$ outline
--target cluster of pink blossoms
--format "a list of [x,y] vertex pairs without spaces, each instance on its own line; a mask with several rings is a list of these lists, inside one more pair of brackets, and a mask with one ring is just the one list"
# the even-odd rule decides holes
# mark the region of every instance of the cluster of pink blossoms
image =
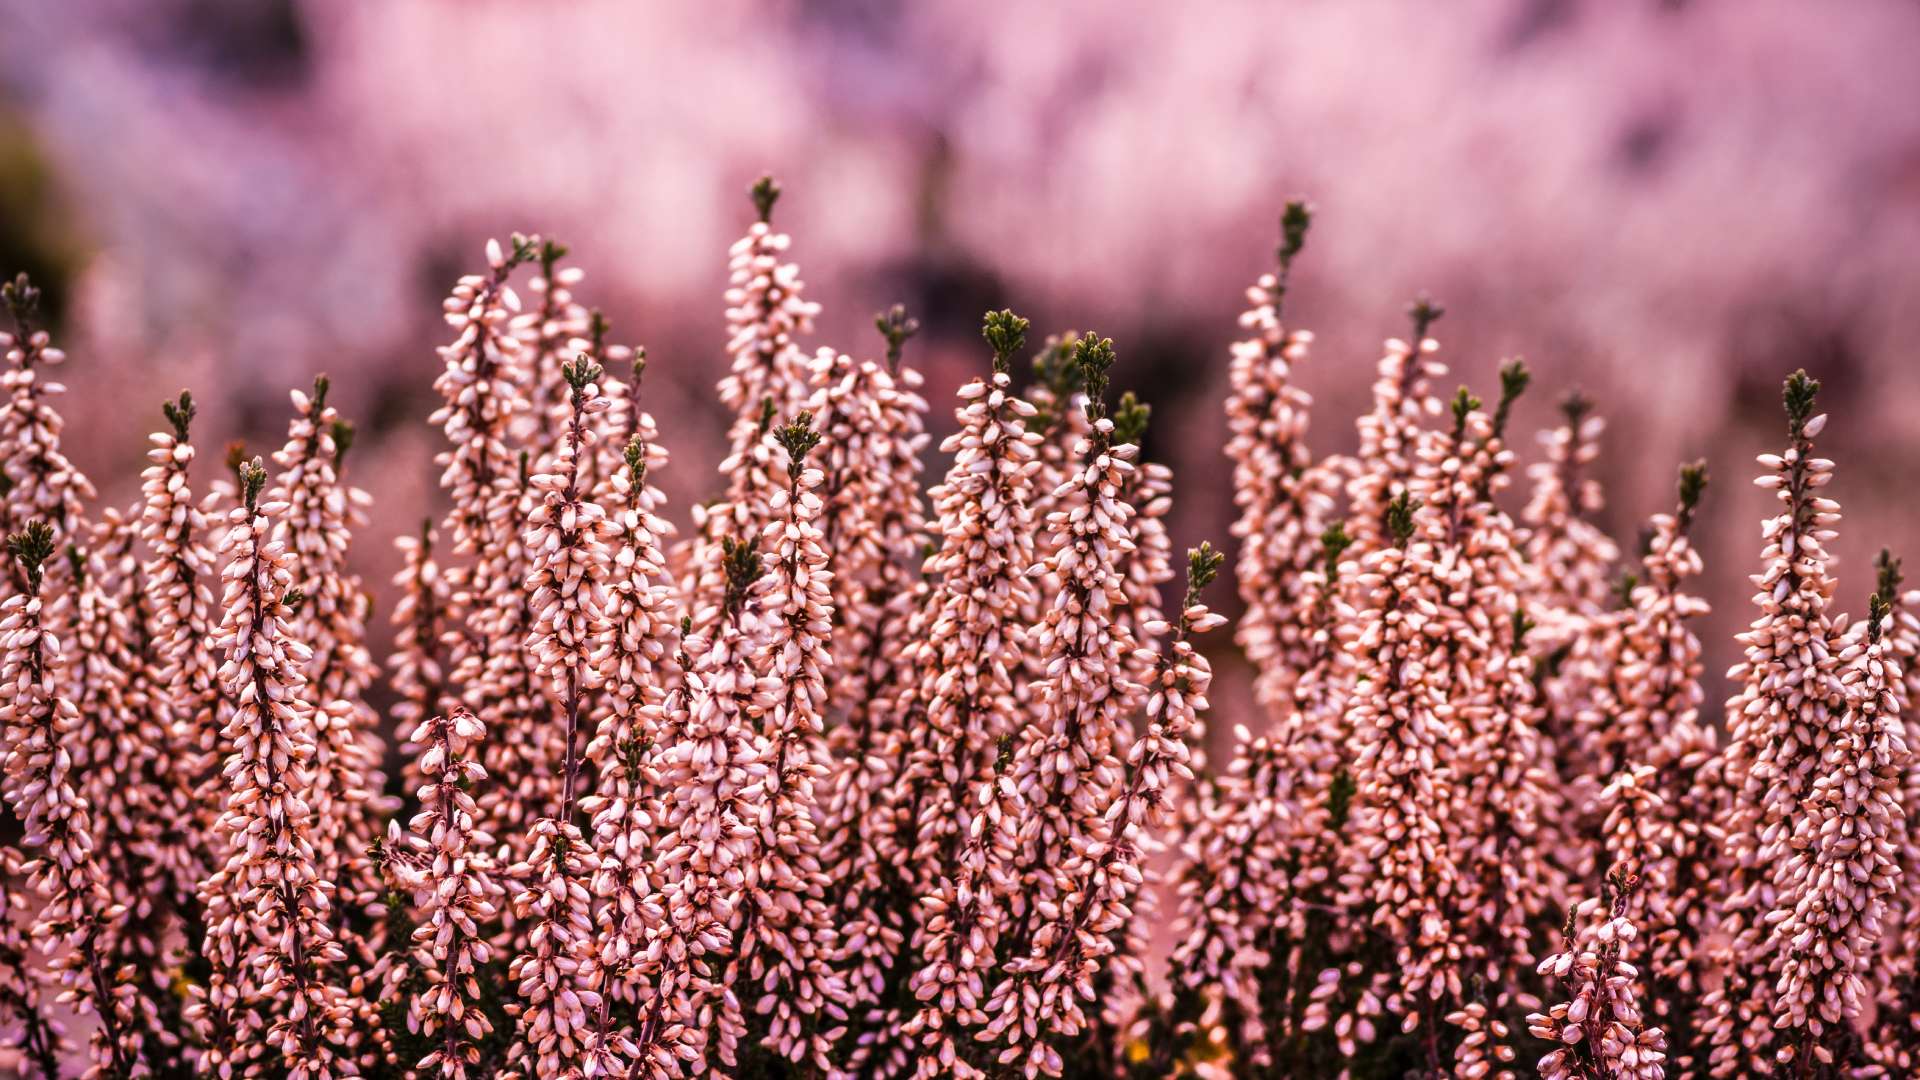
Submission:
[[[1508,435],[1528,370],[1504,365],[1498,395],[1440,394],[1439,306],[1414,304],[1411,334],[1386,342],[1353,456],[1315,456],[1301,373],[1314,339],[1282,318],[1309,211],[1287,207],[1275,269],[1257,279],[1226,367],[1240,621],[1229,644],[1202,593],[1229,560],[1203,543],[1180,568],[1169,537],[1179,478],[1144,454],[1148,404],[1109,392],[1119,354],[1094,333],[1049,337],[1021,379],[1029,322],[1005,310],[984,317],[986,352],[936,447],[903,309],[882,313],[873,354],[802,345],[818,312],[771,217],[780,189],[765,179],[731,259],[722,404],[731,417],[714,500],[675,517],[655,479],[669,459],[643,397],[646,352],[614,343],[566,246],[516,234],[451,289],[435,385],[442,510],[401,538],[384,678],[351,545],[369,510],[346,476],[354,435],[321,380],[294,394],[285,445],[196,484],[192,396],[166,402],[134,507],[107,507],[62,451],[55,350],[25,280],[1,289],[0,509],[11,555],[0,594],[0,793],[18,843],[0,850],[0,1067],[33,1077],[830,1078],[1463,1077],[1896,1077],[1920,1067],[1920,778],[1901,714],[1920,689],[1920,600],[1885,554],[1863,619],[1841,614],[1827,549],[1840,520],[1811,377],[1786,380],[1787,446],[1759,460],[1779,511],[1764,523],[1754,611],[1722,729],[1704,721],[1695,528],[1707,472],[1692,464],[1632,558],[1597,526],[1602,421],[1575,395],[1525,471]],[[1205,728],[1216,665],[1237,644],[1253,690],[1210,763]]]

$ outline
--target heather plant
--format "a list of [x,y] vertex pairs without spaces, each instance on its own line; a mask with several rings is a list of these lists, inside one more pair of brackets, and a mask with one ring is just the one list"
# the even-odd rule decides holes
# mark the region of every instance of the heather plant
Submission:
[[[1145,454],[1151,404],[1114,389],[1123,350],[1096,333],[1054,334],[1023,372],[1031,323],[1008,310],[985,315],[982,352],[935,447],[905,309],[883,311],[865,351],[802,346],[814,318],[765,179],[730,266],[720,403],[732,418],[713,501],[676,517],[652,479],[669,455],[643,397],[646,352],[614,343],[565,244],[516,234],[452,287],[434,383],[443,510],[398,541],[390,641],[379,642],[352,543],[372,511],[345,474],[355,435],[321,380],[292,394],[286,444],[200,476],[190,393],[164,403],[133,508],[104,506],[62,451],[55,349],[27,281],[8,283],[0,457],[10,561],[0,602],[0,756],[11,846],[0,850],[0,1065],[24,1076],[839,1078],[1506,1077],[1904,1077],[1920,1058],[1919,775],[1901,715],[1920,688],[1920,599],[1883,555],[1863,619],[1834,608],[1835,462],[1816,456],[1818,382],[1799,371],[1786,381],[1787,446],[1759,460],[1780,509],[1764,522],[1753,613],[1721,725],[1703,719],[1702,462],[1632,547],[1598,528],[1601,421],[1577,395],[1524,469],[1510,432],[1533,374],[1509,362],[1485,401],[1466,386],[1441,397],[1440,306],[1423,298],[1381,354],[1354,455],[1315,455],[1302,372],[1314,337],[1282,319],[1312,214],[1292,203],[1224,365],[1237,552],[1172,550],[1181,479]],[[1214,667],[1245,659],[1253,692],[1210,742]],[[1229,562],[1243,614],[1230,636],[1206,592]]]

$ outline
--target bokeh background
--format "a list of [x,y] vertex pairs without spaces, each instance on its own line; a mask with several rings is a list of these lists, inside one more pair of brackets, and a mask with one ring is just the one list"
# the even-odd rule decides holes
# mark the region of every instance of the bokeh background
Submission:
[[1148,450],[1178,473],[1175,541],[1224,540],[1232,509],[1220,444],[1226,353],[1247,282],[1270,264],[1280,204],[1304,194],[1318,214],[1289,302],[1289,321],[1319,335],[1308,385],[1321,451],[1348,449],[1383,337],[1402,332],[1405,301],[1425,289],[1448,307],[1438,333],[1459,377],[1484,389],[1501,359],[1523,355],[1538,375],[1517,425],[1549,423],[1555,398],[1578,385],[1609,417],[1606,521],[1630,546],[1639,519],[1668,505],[1676,463],[1705,455],[1716,476],[1701,523],[1715,615],[1709,666],[1732,663],[1767,499],[1748,485],[1751,455],[1779,440],[1778,380],[1799,365],[1821,377],[1845,520],[1839,552],[1847,608],[1862,609],[1879,546],[1919,553],[1920,403],[1920,3],[1579,0],[1021,3],[1010,0],[705,0],[698,4],[401,0],[0,0],[0,271],[29,270],[48,285],[67,347],[71,452],[113,501],[129,501],[160,398],[190,386],[203,403],[202,445],[238,438],[265,452],[283,440],[287,391],[325,370],[361,431],[349,477],[375,494],[377,520],[356,548],[361,571],[382,587],[398,564],[388,539],[437,509],[431,458],[439,299],[492,235],[537,230],[569,242],[589,277],[581,293],[654,358],[647,391],[677,462],[662,478],[680,508],[710,493],[724,419],[710,389],[722,373],[724,251],[750,220],[746,184],[770,171],[787,187],[776,216],[824,313],[814,344],[877,352],[870,313],[901,300],[927,325],[909,355],[927,373],[936,433],[949,428],[949,391],[987,363],[975,333],[983,310],[1011,304],[1043,330],[1098,329],[1120,347],[1116,387],[1137,389],[1156,409]]

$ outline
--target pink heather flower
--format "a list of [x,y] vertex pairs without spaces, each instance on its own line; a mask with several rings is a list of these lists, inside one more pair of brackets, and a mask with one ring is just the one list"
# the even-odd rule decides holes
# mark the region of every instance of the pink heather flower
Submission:
[[508,447],[508,425],[524,410],[518,354],[523,345],[508,326],[521,303],[506,281],[515,269],[535,257],[539,239],[515,235],[509,251],[497,242],[488,243],[489,274],[463,276],[442,308],[457,336],[439,351],[445,368],[434,383],[445,403],[429,419],[446,434],[450,447],[435,457],[443,470],[439,481],[453,503],[442,529],[451,540],[450,558],[443,570],[448,586],[448,662],[461,700],[473,711],[487,714],[494,734],[483,747],[488,774],[516,779],[489,787],[481,799],[483,817],[515,858],[527,855],[531,824],[556,805],[563,783],[551,729],[558,728],[525,649],[492,647],[493,643],[526,641],[534,618],[523,585],[530,557],[521,543],[521,526],[533,510],[527,456]]
[[1815,744],[1820,770],[1793,826],[1795,837],[1790,854],[1772,867],[1778,917],[1770,920],[1775,974],[1775,1024],[1780,1042],[1775,1059],[1783,1066],[1822,1070],[1846,1067],[1856,1044],[1854,1025],[1871,993],[1865,981],[1877,956],[1883,909],[1900,884],[1898,850],[1907,824],[1897,796],[1910,754],[1892,687],[1902,676],[1882,634],[1888,603],[1876,593],[1864,639],[1853,640],[1836,657],[1848,706],[1828,716]]
[[561,712],[564,725],[563,784],[559,803],[540,809],[563,823],[571,822],[579,786],[578,732],[587,695],[599,685],[598,659],[605,622],[606,542],[616,529],[582,483],[579,464],[590,454],[595,435],[587,418],[607,409],[596,382],[603,369],[584,356],[564,366],[565,380],[571,389],[571,416],[554,458],[531,480],[542,501],[527,520],[524,543],[531,560],[524,587],[534,619],[524,646]]
[[1347,527],[1357,546],[1356,557],[1393,542],[1385,527],[1385,514],[1396,498],[1410,490],[1422,425],[1428,417],[1439,416],[1442,407],[1429,388],[1430,380],[1444,375],[1447,368],[1434,357],[1440,345],[1425,332],[1440,315],[1438,308],[1422,300],[1413,309],[1414,332],[1411,342],[1388,339],[1372,390],[1372,411],[1358,419],[1359,447],[1354,474],[1346,486],[1349,501]]
[[909,748],[900,786],[918,795],[910,878],[921,900],[907,958],[921,958],[906,979],[921,1007],[904,1020],[902,1031],[916,1048],[916,1074],[929,1078],[948,1068],[963,1076],[979,1075],[968,1059],[968,1031],[984,1022],[985,989],[998,932],[998,888],[988,875],[1012,861],[1020,811],[996,765],[1000,740],[1010,740],[1017,729],[1013,668],[1026,640],[1022,614],[1036,605],[1027,572],[1033,564],[1032,480],[1039,437],[1024,426],[1037,410],[1011,392],[1010,359],[1023,348],[1027,321],[1005,311],[987,315],[984,333],[995,354],[992,378],[972,380],[960,389],[956,431],[940,448],[954,457],[944,480],[931,491],[940,546],[926,565],[934,584],[924,628],[908,644],[908,665],[920,674],[913,692],[925,719],[905,732]]
[[750,623],[744,597],[761,571],[757,555],[742,544],[728,547],[728,588],[713,644],[695,635],[685,639],[684,684],[671,694],[665,708],[655,766],[657,789],[665,794],[652,876],[665,922],[650,945],[643,971],[655,986],[636,1039],[636,1058],[658,1072],[669,1057],[707,1069],[734,1068],[745,1025],[739,1002],[722,980],[733,949],[735,913],[753,869],[766,802],[765,785],[771,768],[766,741],[756,734],[748,709],[758,709],[765,697],[752,668]]
[[765,1044],[784,1057],[827,1070],[835,1020],[843,1017],[844,986],[829,968],[836,954],[835,922],[825,896],[829,883],[820,863],[815,785],[826,770],[822,725],[826,704],[826,674],[833,666],[827,643],[835,629],[826,553],[820,528],[822,474],[807,461],[820,439],[806,412],[774,434],[787,459],[787,487],[770,501],[773,516],[759,544],[765,572],[754,583],[748,606],[760,626],[755,728],[764,738],[758,828],[750,850],[746,888],[731,912],[732,950],[727,978],[742,1007],[766,1018]]
[[[399,732],[410,733],[430,717],[449,711],[458,705],[450,690],[444,645],[447,632],[448,582],[433,554],[435,535],[431,519],[426,519],[418,534],[397,536],[395,543],[401,554],[403,568],[392,579],[400,594],[388,621],[395,629],[393,648],[387,659],[390,686],[398,699],[390,710]],[[423,747],[402,743],[403,754],[408,758],[402,774],[409,787],[416,790],[424,781],[418,771],[417,758]]]
[[118,510],[105,510],[89,550],[68,549],[76,570],[78,615],[73,619],[75,705],[82,723],[72,737],[74,765],[94,829],[97,872],[107,892],[126,909],[98,944],[114,971],[126,970],[138,995],[129,997],[145,1034],[127,1040],[135,1050],[143,1040],[154,1039],[153,1060],[161,1061],[178,1049],[179,1033],[161,1021],[155,1001],[166,1005],[170,1022],[177,1011],[167,971],[176,959],[170,948],[177,905],[173,874],[181,859],[184,836],[180,823],[190,818],[189,793],[176,782],[167,714],[167,679],[147,628],[151,622],[132,549],[136,530]]
[[223,773],[231,791],[218,827],[230,846],[224,869],[201,884],[215,981],[205,990],[205,1009],[235,1016],[231,1047],[211,1046],[202,1069],[245,1065],[268,1054],[278,1054],[296,1080],[351,1073],[357,1005],[332,981],[346,957],[329,924],[334,883],[319,876],[313,817],[315,734],[304,673],[313,656],[307,646],[291,637],[293,556],[271,536],[271,519],[287,510],[285,503],[258,501],[267,476],[257,459],[241,468],[242,505],[234,509],[219,553],[225,562],[224,617],[214,642],[227,656],[219,674],[235,706],[221,736],[230,750]]
[[[311,836],[321,878],[335,883],[336,926],[357,923],[373,926],[372,936],[340,935],[350,955],[349,981],[358,981],[383,950],[382,920],[366,913],[380,902],[384,885],[366,853],[380,835],[379,819],[397,808],[382,795],[384,748],[378,733],[379,719],[365,697],[379,672],[366,645],[367,596],[361,580],[346,568],[354,528],[365,524],[366,493],[343,483],[339,473],[354,430],[327,401],[329,382],[323,375],[315,381],[312,394],[292,391],[294,411],[287,442],[273,457],[281,470],[266,498],[287,508],[274,522],[274,539],[291,554],[294,585],[303,597],[290,623],[290,633],[313,652],[306,671],[314,739]],[[361,1025],[379,1031],[371,1003]]]
[[729,429],[729,452],[718,467],[727,484],[723,500],[694,512],[695,533],[681,565],[685,606],[701,633],[710,632],[727,587],[720,570],[720,545],[724,538],[758,537],[771,517],[766,503],[780,486],[778,448],[770,441],[774,418],[789,416],[805,407],[809,395],[807,361],[795,339],[811,331],[820,306],[802,298],[803,284],[796,264],[785,261],[791,238],[771,230],[770,215],[781,189],[769,176],[757,182],[751,193],[759,218],[729,252],[730,285],[725,294],[730,370],[717,386],[721,401],[734,417]]
[[1539,973],[1557,981],[1570,999],[1528,1019],[1530,1033],[1555,1044],[1556,1048],[1540,1059],[1539,1071],[1544,1080],[1591,1080],[1605,1077],[1620,1080],[1662,1080],[1665,1074],[1665,1039],[1660,1029],[1644,1027],[1636,984],[1639,972],[1623,955],[1638,939],[1637,927],[1627,915],[1627,896],[1637,884],[1630,875],[1617,875],[1609,890],[1613,894],[1609,911],[1604,898],[1584,900],[1570,913],[1561,951],[1540,962]]
[[1844,708],[1834,628],[1827,609],[1834,585],[1826,570],[1825,545],[1839,519],[1839,504],[1817,493],[1831,479],[1833,462],[1813,456],[1813,440],[1827,423],[1824,415],[1812,415],[1818,384],[1800,371],[1785,382],[1790,442],[1785,454],[1762,454],[1758,486],[1774,490],[1784,510],[1763,524],[1762,572],[1753,576],[1758,615],[1745,635],[1746,659],[1729,673],[1739,689],[1727,705],[1728,746],[1706,781],[1724,792],[1727,845],[1720,876],[1723,984],[1705,997],[1713,1076],[1723,1077],[1773,1069],[1779,1048],[1773,988],[1777,940],[1770,930],[1777,913],[1790,911],[1794,897],[1777,894],[1773,872],[1788,860],[1806,819],[1802,811],[1824,769],[1821,750],[1830,716]]
[[1468,885],[1462,874],[1461,838],[1453,823],[1463,818],[1456,766],[1466,734],[1451,715],[1439,597],[1446,594],[1427,523],[1416,522],[1434,513],[1423,506],[1417,513],[1404,492],[1388,505],[1382,533],[1389,541],[1364,555],[1352,585],[1360,606],[1357,631],[1348,644],[1356,665],[1356,687],[1347,711],[1359,749],[1352,766],[1356,788],[1353,828],[1344,876],[1350,894],[1342,905],[1363,917],[1391,946],[1394,989],[1384,1004],[1402,1019],[1403,1031],[1419,1031],[1430,1068],[1441,1065],[1438,1002],[1462,1000],[1461,962],[1470,928],[1460,915]]
[[[1210,612],[1198,598],[1225,559],[1206,545],[1190,553],[1187,590],[1177,631],[1155,669],[1147,703],[1145,729],[1129,748],[1120,789],[1089,836],[1076,836],[1059,871],[1059,899],[1037,901],[1034,909],[1040,920],[1027,955],[1017,956],[1007,965],[1011,977],[994,994],[1004,1010],[1008,998],[1038,998],[1037,1004],[1023,1004],[1042,1032],[1072,1037],[1091,1026],[1081,1003],[1097,1001],[1096,979],[1105,973],[1107,985],[1121,984],[1139,971],[1102,972],[1104,964],[1137,965],[1137,959],[1115,955],[1115,937],[1133,917],[1133,902],[1146,881],[1145,857],[1156,847],[1152,834],[1171,819],[1166,800],[1175,777],[1191,780],[1187,739],[1195,733],[1211,679],[1209,663],[1195,651],[1188,635],[1216,628],[1226,620]],[[1009,1038],[1014,1047],[1001,1055],[1002,1065],[1019,1063],[1027,1076],[1060,1074],[1062,1060],[1043,1035],[1023,1056],[1010,1051],[1021,1046],[1020,1035]],[[996,1020],[985,1029],[990,1035],[1000,1023]]]
[[517,413],[509,433],[539,463],[557,454],[571,422],[572,406],[561,368],[585,351],[601,358],[593,342],[599,322],[573,295],[586,274],[580,267],[560,264],[569,253],[567,246],[549,239],[540,239],[534,255],[538,269],[525,283],[534,302],[511,317],[507,326],[522,345],[511,356],[518,370],[514,381],[527,389],[526,409]]
[[487,850],[492,839],[479,824],[471,789],[487,779],[484,770],[472,757],[473,746],[485,737],[484,725],[469,711],[458,707],[453,713],[425,720],[412,732],[411,741],[423,747],[419,769],[424,781],[419,793],[421,811],[410,821],[406,841],[415,860],[408,877],[420,916],[412,938],[411,962],[425,983],[408,1003],[408,1029],[435,1041],[434,1049],[414,1066],[421,1075],[463,1080],[480,1061],[479,1045],[493,1030],[482,1006],[481,974],[493,956],[483,929],[494,918],[501,895]]
[[[1135,644],[1113,612],[1125,602],[1117,562],[1133,545],[1129,522],[1131,507],[1119,497],[1138,447],[1112,444],[1114,426],[1101,404],[1106,372],[1113,360],[1112,343],[1087,335],[1076,347],[1075,360],[1087,385],[1090,435],[1076,448],[1083,467],[1073,473],[1048,524],[1055,552],[1045,567],[1062,587],[1031,639],[1033,652],[1043,657],[1045,677],[1033,687],[1040,711],[1017,740],[1012,781],[1031,811],[1021,828],[1015,915],[1004,941],[1015,957],[1033,954],[1041,927],[1065,901],[1071,883],[1060,875],[1067,856],[1102,835],[1102,821],[1123,778],[1117,752],[1133,688],[1125,675]],[[1058,966],[1001,982],[991,992],[982,1039],[1006,1043],[999,1060],[1032,1075],[1059,1070],[1058,1052],[1046,1037],[1056,1030],[1050,1018],[1051,1002],[1076,989],[1070,974]]]
[[[91,483],[65,455],[60,444],[64,421],[51,400],[66,392],[63,384],[43,378],[43,373],[65,361],[65,352],[53,347],[46,331],[34,328],[39,292],[22,277],[5,285],[5,305],[12,315],[13,331],[0,331],[0,351],[6,359],[0,378],[0,474],[7,482],[4,498],[0,500],[0,526],[9,534],[38,519],[53,529],[57,546],[84,541],[86,506],[97,495]],[[70,570],[64,559],[56,559],[43,569],[48,598],[62,597],[71,586]],[[47,614],[55,620],[64,617],[56,607]]]
[[225,841],[213,827],[224,801],[224,783],[220,774],[220,733],[232,704],[218,676],[219,663],[211,644],[218,618],[209,584],[216,579],[212,556],[206,545],[207,521],[193,501],[188,471],[195,454],[188,430],[196,409],[190,395],[183,391],[178,401],[162,405],[172,430],[150,435],[149,466],[142,473],[143,507],[139,530],[153,557],[142,566],[143,590],[152,613],[148,630],[160,667],[154,679],[162,689],[170,735],[174,797],[184,810],[165,855],[173,876],[173,892],[185,904],[196,903],[196,887],[225,857]]
[[598,860],[577,827],[547,817],[534,824],[529,862],[510,869],[509,877],[528,884],[512,899],[518,919],[527,927],[527,950],[514,958],[507,975],[517,982],[521,1000],[518,1027],[501,1077],[525,1080],[595,1076],[609,1071],[609,1025],[594,953],[591,892],[588,886]]
[[12,1066],[25,1076],[27,1063],[42,1077],[59,1077],[61,1058],[66,1048],[60,1026],[47,1016],[41,997],[41,976],[32,963],[31,949],[16,920],[23,914],[32,910],[26,898],[6,882],[20,877],[24,859],[12,848],[0,848],[0,907],[0,1047],[0,1065]]
[[1233,463],[1234,500],[1240,512],[1231,532],[1241,543],[1235,569],[1237,587],[1245,609],[1235,628],[1235,639],[1256,671],[1255,694],[1271,715],[1280,716],[1311,650],[1297,609],[1299,598],[1312,592],[1301,587],[1301,577],[1321,565],[1321,537],[1333,509],[1336,477],[1323,467],[1316,468],[1306,442],[1313,398],[1293,383],[1295,368],[1308,358],[1312,335],[1305,331],[1286,332],[1279,321],[1279,307],[1285,286],[1280,274],[1264,274],[1247,292],[1251,306],[1239,319],[1249,336],[1233,344],[1229,372],[1226,455]]
[[852,1005],[861,1011],[850,1067],[868,1070],[876,1055],[897,1059],[887,1067],[897,1072],[906,1066],[898,1030],[906,1019],[885,987],[908,933],[899,896],[916,888],[904,882],[917,819],[904,775],[910,729],[916,728],[918,675],[906,653],[924,636],[927,592],[922,565],[928,540],[920,479],[927,402],[919,395],[920,373],[900,363],[899,349],[918,326],[898,306],[876,320],[889,345],[886,363],[821,350],[811,366],[810,412],[818,419],[822,547],[832,555],[828,586],[836,627],[828,643],[836,676],[826,684],[825,714],[831,720],[826,775],[818,786],[824,813],[822,863],[848,955],[841,957]]
[[653,448],[651,418],[644,418],[643,432],[628,443],[624,467],[610,474],[610,487],[600,496],[613,510],[605,636],[597,659],[607,704],[586,754],[599,778],[593,794],[580,801],[592,821],[593,845],[602,856],[592,887],[602,907],[600,962],[606,977],[605,995],[624,1005],[637,1005],[647,988],[637,971],[649,939],[665,916],[651,901],[652,886],[648,874],[659,824],[661,791],[655,787],[649,764],[659,744],[666,683],[675,672],[665,650],[675,632],[669,582],[661,542],[669,527],[653,512],[662,495],[648,483],[649,459],[661,460]]
[[8,547],[18,563],[25,588],[0,603],[0,640],[4,645],[0,682],[6,688],[0,707],[5,744],[3,788],[7,804],[21,824],[23,845],[35,853],[23,870],[44,901],[32,929],[60,988],[61,998],[96,1016],[101,1025],[90,1046],[95,1067],[128,1076],[140,1054],[140,1024],[135,1018],[135,988],[117,983],[106,951],[126,908],[112,900],[95,854],[94,828],[89,806],[78,789],[71,746],[83,724],[75,704],[59,690],[67,681],[60,643],[45,626],[42,568],[54,554],[55,532],[44,522],[32,521],[8,539]]

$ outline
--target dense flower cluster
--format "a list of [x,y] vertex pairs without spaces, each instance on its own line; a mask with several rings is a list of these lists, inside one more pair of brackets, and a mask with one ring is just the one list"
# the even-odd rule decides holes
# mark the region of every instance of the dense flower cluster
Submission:
[[[814,320],[765,180],[752,191],[758,218],[733,251],[722,403],[733,417],[717,500],[689,511],[682,543],[652,475],[668,458],[642,397],[645,351],[613,344],[562,244],[517,234],[453,287],[435,381],[444,513],[402,537],[384,687],[350,543],[367,510],[342,470],[354,437],[320,381],[296,393],[285,446],[194,486],[193,397],[166,402],[133,511],[103,506],[61,450],[54,349],[25,281],[8,284],[0,471],[10,562],[0,603],[0,790],[16,845],[0,851],[0,1067],[25,1075],[484,1078],[842,1077],[863,1080],[1349,1076],[1654,1080],[1666,1076],[1893,1077],[1920,1062],[1920,779],[1901,714],[1920,689],[1920,592],[1902,593],[1899,560],[1883,555],[1865,619],[1840,615],[1826,549],[1840,520],[1811,377],[1786,380],[1787,447],[1759,461],[1781,509],[1765,522],[1754,614],[1722,732],[1703,720],[1699,517],[1705,465],[1681,469],[1677,505],[1652,517],[1635,559],[1596,526],[1601,420],[1576,396],[1525,474],[1507,435],[1528,370],[1504,366],[1497,396],[1440,395],[1439,307],[1417,302],[1410,335],[1387,342],[1353,456],[1315,456],[1306,444],[1313,402],[1296,381],[1313,339],[1280,317],[1310,214],[1288,206],[1275,270],[1256,281],[1229,364],[1225,443],[1237,497],[1238,644],[1253,688],[1211,765],[1205,722],[1226,621],[1201,595],[1228,559],[1204,543],[1187,556],[1184,595],[1170,595],[1175,476],[1142,453],[1149,406],[1108,390],[1118,353],[1098,334],[1051,337],[1019,384],[1029,322],[1005,310],[984,318],[991,365],[959,388],[936,482],[923,493],[929,407],[905,348],[917,325],[898,307],[879,316],[882,353],[800,348]],[[1515,474],[1534,482],[1516,514]]]

